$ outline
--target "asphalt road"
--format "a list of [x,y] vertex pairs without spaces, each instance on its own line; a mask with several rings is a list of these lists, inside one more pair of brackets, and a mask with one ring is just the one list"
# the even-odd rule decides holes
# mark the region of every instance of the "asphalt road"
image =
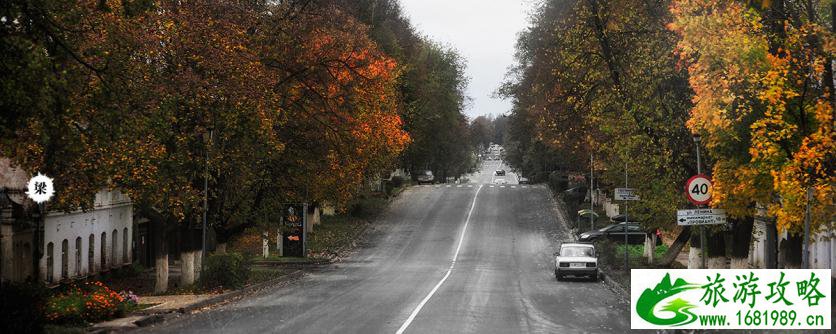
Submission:
[[146,330],[163,333],[524,333],[564,333],[575,332],[620,333],[629,331],[628,307],[602,283],[582,280],[559,282],[554,279],[552,254],[561,240],[569,238],[565,225],[558,217],[555,204],[544,185],[516,185],[516,176],[509,172],[507,185],[496,185],[493,172],[501,162],[489,161],[467,184],[411,187],[398,197],[367,237],[367,243],[346,261],[311,272],[296,282],[213,310],[184,317]]

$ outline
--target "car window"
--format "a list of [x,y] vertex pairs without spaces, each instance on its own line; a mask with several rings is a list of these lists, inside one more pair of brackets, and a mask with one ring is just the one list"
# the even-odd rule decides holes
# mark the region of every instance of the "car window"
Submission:
[[632,226],[628,226],[628,231],[631,232],[636,232],[641,230],[639,226],[638,226],[630,225]]
[[571,257],[594,257],[594,250],[589,247],[565,247],[561,249],[560,256]]

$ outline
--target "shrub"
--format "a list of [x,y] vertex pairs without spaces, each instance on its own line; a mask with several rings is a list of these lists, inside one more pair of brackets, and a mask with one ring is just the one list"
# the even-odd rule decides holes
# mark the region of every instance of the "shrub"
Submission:
[[206,260],[203,274],[201,275],[200,282],[203,287],[208,289],[219,288],[238,288],[243,287],[249,277],[250,271],[249,263],[241,253],[228,253],[226,254],[216,254],[209,256]]
[[0,332],[5,333],[27,333],[34,334],[43,332],[44,318],[44,309],[49,291],[42,284],[28,283],[4,283],[0,289]]
[[390,181],[394,189],[402,186],[404,181],[404,180],[402,177],[398,176],[393,176]]
[[384,211],[388,201],[386,199],[374,196],[361,196],[350,205],[349,214],[354,217],[365,219],[369,219],[374,218],[378,214]]
[[[64,291],[50,297],[46,304],[45,313],[46,318],[50,323],[65,324],[81,324],[100,321],[122,316],[135,308],[138,303],[138,298],[131,293],[118,293],[100,282],[91,282],[81,286],[73,285],[64,288]],[[126,296],[133,296],[127,299]]]

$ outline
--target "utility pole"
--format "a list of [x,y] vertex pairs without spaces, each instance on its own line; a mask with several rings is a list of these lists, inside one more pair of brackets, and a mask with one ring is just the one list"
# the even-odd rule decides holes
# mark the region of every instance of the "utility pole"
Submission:
[[202,278],[204,269],[206,261],[206,252],[207,254],[206,240],[208,205],[208,188],[209,166],[209,148],[211,147],[211,143],[213,135],[213,130],[210,130],[208,137],[206,141],[205,164],[204,185],[204,197],[203,201],[204,209],[202,223],[202,240],[201,263],[200,273]]
[[804,239],[802,253],[802,269],[810,269],[810,235],[811,213],[811,203],[813,196],[814,188],[810,186],[807,190],[806,195],[807,202],[806,205],[804,227]]
[[[624,237],[624,269],[625,271],[629,270],[629,260],[628,243],[628,239],[627,226],[629,221],[628,216],[628,210],[627,205],[628,201],[624,201],[624,223],[623,227]],[[625,188],[628,188],[628,170],[627,172],[628,163],[625,158]]]
[[594,188],[594,160],[592,152],[590,155],[590,187],[589,191],[590,195],[590,230],[594,230],[594,192],[593,194]]
[[[700,245],[702,255],[701,258],[701,268],[706,270],[707,244],[707,239],[705,230],[706,228],[703,224],[700,228]],[[701,175],[701,160],[699,143],[700,141],[700,135],[694,135],[693,139],[695,143],[696,150],[697,164],[697,173]],[[703,206],[699,205],[698,204],[698,208]]]

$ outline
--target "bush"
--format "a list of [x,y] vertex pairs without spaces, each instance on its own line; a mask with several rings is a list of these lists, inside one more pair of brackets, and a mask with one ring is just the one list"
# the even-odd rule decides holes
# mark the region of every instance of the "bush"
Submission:
[[557,192],[561,192],[567,189],[569,184],[567,176],[561,174],[557,172],[553,172],[549,174],[549,179],[548,181],[550,186],[553,190]]
[[0,290],[0,332],[5,333],[27,333],[34,334],[43,332],[44,320],[44,309],[49,291],[42,284],[26,283],[4,283]]
[[390,181],[391,181],[391,185],[395,188],[401,187],[403,184],[404,180],[402,177],[398,176],[393,176]]
[[387,199],[373,196],[361,196],[350,205],[349,214],[354,217],[365,219],[369,219],[374,218],[378,214],[384,211],[387,204]]
[[63,291],[49,298],[45,310],[46,319],[51,323],[62,324],[81,324],[101,321],[122,316],[134,309],[138,303],[136,296],[131,293],[118,293],[100,282],[95,282],[82,285],[71,285],[63,288]]
[[200,283],[203,287],[208,289],[221,288],[231,288],[235,289],[243,287],[247,281],[250,273],[250,267],[246,258],[241,253],[229,253],[225,254],[215,254],[208,257],[205,264],[204,271],[200,278]]

